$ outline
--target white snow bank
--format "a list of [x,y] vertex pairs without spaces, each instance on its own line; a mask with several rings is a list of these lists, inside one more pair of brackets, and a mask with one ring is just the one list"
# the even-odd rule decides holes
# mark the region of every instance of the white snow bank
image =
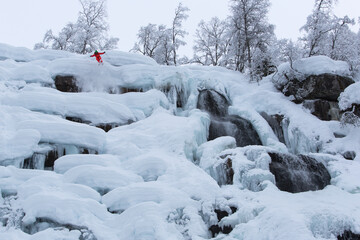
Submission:
[[114,168],[106,167],[95,165],[81,165],[70,169],[64,173],[64,177],[65,181],[84,185],[88,186],[101,193],[105,193],[115,188],[128,185],[132,183],[141,182],[144,180],[141,177],[129,171],[118,168]]
[[184,193],[175,188],[170,187],[163,183],[157,182],[147,182],[145,183],[139,183],[131,184],[127,186],[117,188],[104,195],[102,198],[102,202],[112,211],[121,212],[129,208],[141,203],[148,202],[154,202],[160,204],[162,204],[164,208],[168,208],[175,209],[184,206],[188,205],[193,201]]
[[31,50],[27,48],[21,47],[14,47],[6,44],[0,43],[0,60],[11,59],[12,59],[19,62],[27,62],[36,60],[40,59],[53,60],[59,58],[72,57],[76,56],[76,54],[64,51],[56,50],[44,50],[46,49],[38,50]]
[[104,55],[102,55],[103,60],[106,62],[110,63],[111,65],[118,66],[136,64],[140,64],[151,65],[153,66],[158,65],[154,59],[137,53],[132,53],[120,51],[112,50],[107,50]]
[[293,77],[300,81],[305,80],[305,78],[311,75],[319,75],[327,73],[334,74],[342,76],[350,76],[350,68],[347,62],[341,61],[335,61],[328,57],[324,56],[314,56],[312,57],[300,59],[294,62],[292,68],[291,67],[289,62],[281,64],[278,68],[278,72],[272,75],[272,79],[274,83],[278,86],[282,86],[286,84],[289,80],[284,76],[286,75],[289,77]]
[[185,156],[189,159],[194,159],[194,154],[198,146],[206,141],[209,123],[208,115],[197,110],[193,110],[188,117],[177,117],[163,111],[158,111],[149,117],[133,124],[112,129],[107,134],[107,148],[106,152],[112,154],[118,154],[121,156],[129,144],[141,151],[142,150],[164,149],[177,154]]
[[341,110],[345,110],[351,108],[353,104],[360,104],[360,82],[355,82],[357,83],[352,84],[345,89],[344,92],[341,93],[339,99],[339,106]]
[[122,240],[135,239],[151,239],[166,240],[170,239],[177,240],[181,240],[185,238],[179,231],[174,223],[170,223],[166,219],[168,215],[169,209],[164,209],[161,204],[159,204],[152,202],[145,202],[136,205],[125,210],[122,214],[118,215],[116,219],[110,226],[110,227],[118,229],[119,234],[116,239]]
[[56,229],[48,228],[42,231],[36,233],[32,235],[24,233],[19,229],[7,229],[6,231],[2,231],[0,227],[0,239],[13,240],[42,240],[46,239],[61,240],[78,240],[81,234],[81,232],[77,230],[60,229]]
[[17,168],[13,166],[3,167],[5,166],[0,166],[0,187],[1,191],[5,196],[18,194],[17,193],[18,187],[23,183],[30,179],[34,177],[38,177],[43,176],[47,177],[51,177],[55,174],[53,172],[37,170],[21,169]]
[[[88,148],[100,152],[103,150],[105,142],[105,132],[101,129],[83,124],[68,121],[55,116],[30,111],[21,107],[17,107],[0,105],[0,112],[3,117],[0,121],[0,127],[5,126],[11,131],[27,130],[29,129],[37,131],[41,137],[40,142],[67,144]],[[36,134],[31,134],[33,135],[24,139],[28,139],[27,144],[33,146],[34,144]],[[21,136],[16,137],[18,138],[11,140],[14,141],[20,141]],[[10,136],[17,136],[14,134]]]
[[35,194],[42,193],[48,193],[53,192],[51,193],[58,194],[71,195],[75,198],[85,198],[92,199],[96,201],[100,202],[101,199],[100,194],[91,188],[84,185],[69,183],[65,182],[63,176],[58,174],[49,174],[45,175],[35,176],[29,179],[23,183],[18,187],[18,194],[17,196],[21,199],[26,199],[31,196]]
[[[3,129],[4,128],[0,126],[1,135],[0,140],[0,165],[8,165],[4,160],[10,160],[18,158],[26,158],[31,156],[36,148],[39,142],[40,142],[41,136],[39,132],[33,129],[23,129],[11,131]],[[13,164],[13,162],[10,163]]]
[[20,106],[33,111],[37,111],[57,115],[73,117],[77,117],[81,119],[85,122],[89,121],[91,123],[95,125],[103,123],[113,123],[124,124],[130,121],[135,121],[136,119],[134,115],[128,107],[118,102],[110,101],[100,97],[90,96],[85,93],[79,94],[58,92],[56,89],[37,87],[26,87],[17,93],[3,94],[0,98],[0,102],[5,105]]
[[95,165],[102,166],[106,167],[106,166],[110,167],[119,166],[120,162],[119,158],[117,156],[113,155],[101,154],[97,155],[89,154],[83,155],[85,154],[74,154],[70,155],[66,155],[59,158],[55,161],[54,166],[54,170],[55,172],[63,174],[70,169],[78,166],[87,165]]
[[215,160],[214,156],[216,156],[223,151],[227,149],[231,149],[236,148],[236,142],[235,138],[228,136],[224,136],[226,137],[219,137],[211,141],[206,142],[199,146],[197,150],[196,157],[199,162],[199,166],[204,169],[206,169],[213,165],[214,165],[215,162],[211,161],[209,163],[209,160]]
[[347,192],[355,194],[355,193],[360,194],[360,178],[359,174],[360,168],[360,161],[345,160],[341,155],[319,154],[310,154],[310,156],[316,159],[324,164],[329,172],[331,176],[331,184],[340,188]]
[[101,152],[103,151],[105,140],[105,133],[102,129],[64,120],[60,121],[32,120],[22,121],[17,124],[18,129],[34,129],[38,131],[41,135],[41,141],[43,142],[64,144],[68,144],[87,148]]

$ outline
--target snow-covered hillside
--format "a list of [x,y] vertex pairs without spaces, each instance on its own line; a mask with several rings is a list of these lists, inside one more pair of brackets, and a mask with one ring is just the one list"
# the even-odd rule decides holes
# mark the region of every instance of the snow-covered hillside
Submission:
[[[175,67],[157,65],[152,59],[139,55],[115,51],[106,51],[103,66],[88,56],[50,50],[32,50],[0,44],[0,239],[40,240],[45,239],[129,240],[134,239],[194,239],[274,239],[278,240],[297,239],[358,239],[360,232],[360,128],[350,125],[343,125],[337,120],[325,121],[320,119],[306,106],[319,100],[338,105],[331,91],[331,101],[322,95],[318,99],[309,89],[301,103],[295,103],[293,96],[285,96],[282,89],[290,89],[287,73],[291,70],[288,65],[283,65],[277,73],[262,80],[260,84],[250,83],[246,75],[218,67],[183,66]],[[347,63],[332,61],[324,56],[297,61],[296,77],[302,76],[309,82],[309,75],[332,74],[336,82],[346,81],[336,77],[349,77]],[[344,110],[359,102],[356,82],[340,96],[340,109]],[[59,84],[69,90],[59,89]]]

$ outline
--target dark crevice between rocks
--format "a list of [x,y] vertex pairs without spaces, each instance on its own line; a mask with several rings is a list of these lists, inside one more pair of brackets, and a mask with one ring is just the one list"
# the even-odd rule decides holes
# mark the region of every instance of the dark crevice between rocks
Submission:
[[130,119],[128,120],[126,124],[112,123],[103,123],[94,125],[89,121],[84,120],[78,117],[76,117],[66,116],[65,118],[70,121],[78,123],[86,124],[92,126],[94,126],[103,130],[106,132],[110,131],[112,129],[120,126],[127,125],[134,123],[134,121]]
[[271,158],[270,168],[270,172],[275,176],[276,185],[281,191],[285,191],[293,193],[320,190],[324,188],[330,184],[331,178],[329,173],[323,164],[315,159],[308,156],[302,155],[296,155],[272,152],[268,153]]
[[36,218],[36,220],[34,223],[27,225],[22,224],[21,229],[24,232],[32,235],[36,233],[44,230],[50,228],[63,229],[67,229],[71,231],[73,230],[77,230],[81,232],[81,234],[79,238],[79,240],[97,240],[96,236],[95,236],[91,230],[90,230],[85,226],[78,226],[71,224],[62,224],[52,220],[53,219],[45,218]]
[[[145,91],[141,88],[132,88],[120,87],[120,93],[122,94],[132,92],[143,92]],[[109,93],[113,93],[115,92],[111,92]]]
[[229,213],[229,212],[218,209],[215,209],[214,212],[216,213],[218,221],[218,224],[211,225],[209,228],[209,230],[211,233],[213,238],[217,236],[219,233],[228,234],[233,230],[233,227],[231,226],[222,226],[224,227],[219,226],[220,221],[224,218],[227,217],[232,214],[234,214],[237,210],[237,208],[232,206],[231,208],[230,206],[231,212],[230,214]]

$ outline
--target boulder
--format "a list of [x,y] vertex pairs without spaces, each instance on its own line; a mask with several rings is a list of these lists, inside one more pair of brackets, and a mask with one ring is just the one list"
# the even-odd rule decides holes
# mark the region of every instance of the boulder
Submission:
[[296,155],[272,152],[268,153],[271,158],[270,169],[271,173],[275,176],[276,185],[280,190],[295,193],[309,191],[321,190],[330,184],[331,177],[329,173],[323,164],[315,159],[311,157],[303,155]]
[[226,116],[228,113],[229,102],[228,101],[223,95],[214,90],[204,89],[206,90],[201,90],[199,93],[197,107],[198,109],[203,110],[208,112],[212,115],[214,116],[221,117]]
[[250,145],[263,145],[258,134],[249,121],[238,116],[227,116],[220,118],[213,118],[210,123],[208,141],[213,140],[216,138],[223,136],[231,136],[236,139],[236,143],[238,147],[242,147]]
[[76,82],[76,78],[73,76],[63,76],[57,75],[55,78],[55,83],[56,89],[62,92],[80,92],[80,88],[77,86]]
[[306,99],[320,99],[330,101],[336,101],[345,88],[354,83],[354,82],[351,78],[343,76],[327,73],[317,75],[311,75],[307,77],[303,80],[294,79],[290,79],[283,87],[282,92],[287,96],[294,96],[294,101],[298,103],[302,102]]

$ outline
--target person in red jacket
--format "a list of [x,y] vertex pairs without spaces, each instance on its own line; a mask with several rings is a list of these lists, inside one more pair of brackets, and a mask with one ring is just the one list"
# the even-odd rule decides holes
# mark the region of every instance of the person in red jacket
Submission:
[[99,53],[96,49],[94,53],[94,54],[89,57],[94,57],[95,55],[97,62],[98,60],[99,65],[101,63],[103,63],[102,59],[100,55],[104,54],[106,52]]

